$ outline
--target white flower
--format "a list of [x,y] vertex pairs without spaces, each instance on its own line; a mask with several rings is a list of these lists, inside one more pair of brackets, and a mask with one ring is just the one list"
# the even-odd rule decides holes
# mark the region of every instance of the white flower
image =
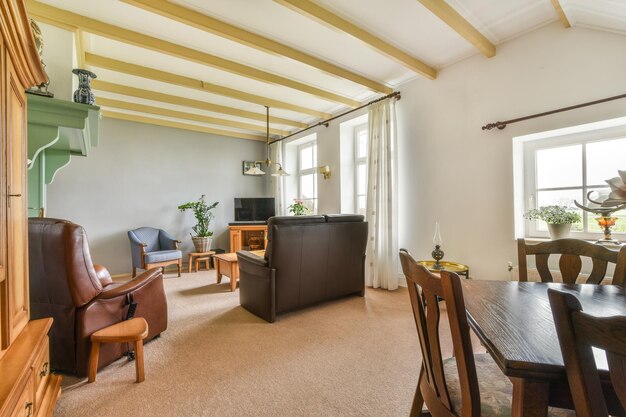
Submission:
[[608,197],[602,204],[602,206],[607,207],[616,206],[626,204],[626,171],[619,170],[618,172],[619,176],[605,181],[611,187],[611,191]]

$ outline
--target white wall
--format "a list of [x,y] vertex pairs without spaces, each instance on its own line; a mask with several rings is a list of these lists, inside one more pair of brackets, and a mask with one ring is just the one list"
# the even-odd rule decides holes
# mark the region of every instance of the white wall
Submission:
[[54,26],[38,22],[44,40],[43,53],[43,60],[46,65],[45,70],[50,80],[49,91],[54,93],[55,98],[65,100],[72,100],[73,92],[77,85],[77,77],[71,72],[73,68],[75,59],[75,51],[74,34],[70,31],[58,28]]
[[507,261],[517,263],[514,236],[512,150],[512,137],[626,115],[626,101],[622,100],[510,125],[505,130],[482,131],[481,126],[489,122],[514,118],[620,94],[626,93],[626,36],[581,28],[565,29],[556,22],[498,47],[497,55],[490,59],[477,55],[440,71],[435,82],[421,78],[401,86],[402,98],[398,104],[399,146],[399,203],[400,247],[406,247],[419,259],[430,259],[435,221],[440,221],[445,259],[469,264],[471,276],[483,279],[508,279]]
[[129,273],[131,268],[129,242],[126,231],[143,226],[150,226],[165,229],[183,242],[182,249],[188,252],[193,248],[189,234],[195,222],[191,212],[180,213],[176,207],[180,204],[197,199],[201,194],[206,194],[208,202],[219,201],[212,227],[215,233],[213,246],[229,250],[228,224],[234,217],[234,197],[257,197],[268,196],[268,177],[242,176],[242,160],[265,160],[265,145],[261,142],[223,137],[181,130],[103,118],[101,122],[99,147],[93,149],[88,157],[73,156],[70,165],[60,171],[48,188],[48,201],[47,216],[70,220],[83,226],[88,234],[93,262],[104,264],[113,274]]

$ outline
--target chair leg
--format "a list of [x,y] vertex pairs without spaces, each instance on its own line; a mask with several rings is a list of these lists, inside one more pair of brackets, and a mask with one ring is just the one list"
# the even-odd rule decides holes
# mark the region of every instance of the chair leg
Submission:
[[134,267],[132,269],[132,278],[136,277],[137,273],[137,269],[138,268]]
[[177,264],[178,272],[178,277],[181,277],[182,263],[182,259],[183,258],[179,259]]
[[135,346],[136,360],[135,358],[136,366],[136,379],[138,383],[145,381],[144,363],[143,340],[139,340],[135,342]]
[[93,340],[89,362],[88,378],[88,382],[91,383],[95,381],[98,366],[99,352],[99,342]]
[[424,415],[428,415],[431,413],[426,413],[426,414],[422,412],[422,408],[424,403],[424,400],[420,389],[421,381],[424,375],[424,366],[422,365],[419,376],[417,386],[414,397],[409,417],[416,417]]

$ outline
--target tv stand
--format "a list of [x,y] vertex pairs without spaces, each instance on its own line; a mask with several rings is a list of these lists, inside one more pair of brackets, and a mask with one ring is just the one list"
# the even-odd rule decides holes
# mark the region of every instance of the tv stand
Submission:
[[262,224],[241,222],[241,223],[229,223],[230,245],[230,252],[233,253],[242,250],[264,250],[267,242],[267,225],[264,221]]

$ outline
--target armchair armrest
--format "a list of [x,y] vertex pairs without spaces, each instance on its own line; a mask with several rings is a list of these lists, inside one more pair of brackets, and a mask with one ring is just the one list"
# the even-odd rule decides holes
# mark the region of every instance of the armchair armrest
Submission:
[[93,264],[96,275],[102,286],[105,287],[113,282],[110,273],[104,266],[97,264]]
[[145,272],[133,279],[119,286],[106,290],[106,289],[95,298],[97,299],[104,300],[124,296],[129,293],[137,290],[148,284],[162,275],[161,268],[153,268]]
[[237,251],[238,262],[248,262],[260,266],[264,267],[268,267],[269,263],[266,259],[248,251]]

